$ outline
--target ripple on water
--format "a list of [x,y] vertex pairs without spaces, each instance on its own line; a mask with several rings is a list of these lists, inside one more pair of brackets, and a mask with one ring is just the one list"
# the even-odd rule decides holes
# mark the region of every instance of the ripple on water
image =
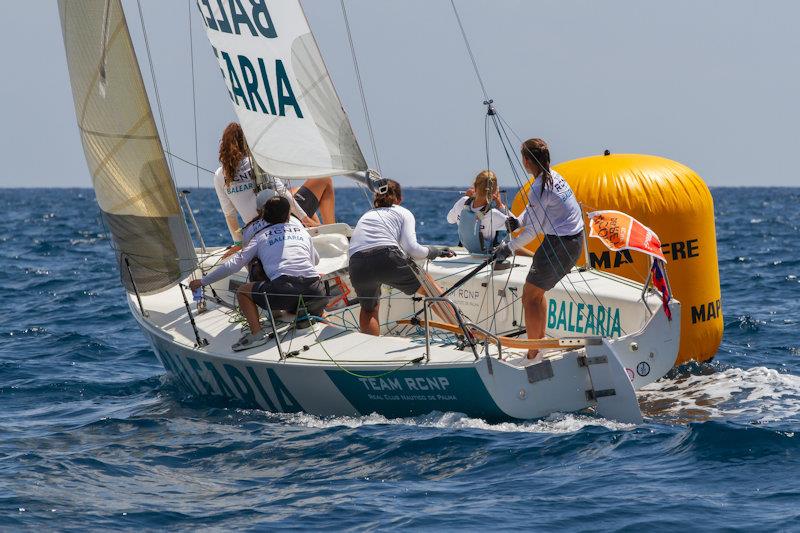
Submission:
[[[453,412],[393,420],[377,415],[327,418],[301,414],[270,414],[185,398],[168,380],[128,312],[114,258],[90,190],[35,191],[1,190],[0,266],[0,529],[269,529],[284,526],[333,529],[651,529],[694,530],[715,516],[715,525],[732,524],[746,530],[792,530],[800,518],[795,480],[800,474],[797,431],[800,427],[800,354],[798,260],[792,244],[800,221],[800,190],[714,190],[726,336],[714,363],[687,365],[639,393],[647,423],[636,428],[587,415],[559,414],[538,421],[491,424]],[[453,229],[442,222],[442,208],[459,195],[408,191],[404,200],[420,221],[418,233],[423,243],[451,237]],[[194,191],[191,200],[209,244],[222,244],[228,233],[211,188]],[[361,191],[337,190],[337,216],[353,225],[366,207]],[[753,228],[745,240],[740,230]]]

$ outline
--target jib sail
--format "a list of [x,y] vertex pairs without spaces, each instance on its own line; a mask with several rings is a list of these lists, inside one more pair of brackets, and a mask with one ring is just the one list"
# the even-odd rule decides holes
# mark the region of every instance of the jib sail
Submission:
[[351,174],[368,168],[309,26],[299,0],[232,2],[213,2],[201,0],[197,4],[232,103],[256,162],[267,174],[287,178],[308,178]]
[[120,0],[59,0],[60,17],[78,125],[97,200],[119,260],[121,278],[128,290],[133,289],[125,258],[140,293],[156,292],[179,281],[197,262],[189,234],[178,201],[154,120]]

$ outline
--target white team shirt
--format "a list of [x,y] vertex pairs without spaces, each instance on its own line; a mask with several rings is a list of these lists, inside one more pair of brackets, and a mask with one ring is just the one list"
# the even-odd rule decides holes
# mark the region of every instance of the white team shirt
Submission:
[[522,248],[534,238],[539,233],[558,236],[568,236],[577,234],[584,229],[584,223],[580,206],[571,188],[561,175],[551,169],[552,185],[545,188],[542,193],[540,174],[532,184],[528,196],[528,204],[520,217],[517,217],[523,229],[521,233],[508,244],[513,251]]
[[[231,183],[226,186],[222,166],[216,170],[214,178],[214,185],[220,205],[226,216],[238,213],[243,222],[248,223],[258,216],[256,201],[256,190],[249,158],[243,158]],[[291,211],[294,215],[301,219],[308,216],[298,204],[291,192],[281,180],[272,176],[266,176],[266,186],[272,189],[289,200]]]
[[266,274],[271,281],[283,275],[304,278],[315,278],[320,276],[315,267],[319,262],[319,256],[314,247],[309,234],[302,224],[294,218],[290,218],[289,222],[272,226],[256,235],[238,252],[227,261],[202,278],[201,283],[205,286],[220,280],[240,270],[257,256],[261,261]]
[[253,179],[249,159],[245,157],[240,163],[236,173],[231,183],[226,185],[222,167],[218,168],[214,176],[214,185],[220,205],[226,217],[237,213],[245,223],[257,217],[255,183]]
[[246,225],[242,230],[242,245],[246,246],[247,244],[260,230],[269,225],[264,219],[259,217]]
[[348,258],[358,252],[384,246],[393,246],[402,248],[409,256],[415,259],[422,259],[428,256],[429,248],[417,243],[414,215],[404,207],[396,205],[386,208],[375,208],[365,213],[358,222],[351,237]]
[[[505,229],[505,222],[508,216],[497,209],[493,208],[484,214],[480,221],[481,233],[485,240],[490,241],[495,238],[495,233]],[[468,196],[462,196],[454,205],[447,216],[447,222],[451,224],[458,224],[465,205],[469,198]],[[482,208],[477,208],[470,206],[469,208],[475,213],[479,213]]]

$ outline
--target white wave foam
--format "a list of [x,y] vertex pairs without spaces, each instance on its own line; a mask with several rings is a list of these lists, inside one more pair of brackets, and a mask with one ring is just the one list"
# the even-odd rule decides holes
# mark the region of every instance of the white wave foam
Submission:
[[[733,368],[702,375],[694,375],[656,382],[642,389],[638,394],[644,417],[669,417],[680,423],[699,420],[743,418],[750,422],[767,423],[800,418],[800,376],[782,373],[764,366],[746,369]],[[304,413],[284,414],[263,413],[266,417],[277,418],[283,423],[317,429],[338,428],[354,428],[383,425],[396,425],[442,429],[472,429],[491,432],[504,432],[562,434],[574,433],[588,426],[597,426],[616,431],[632,430],[637,426],[585,415],[573,414],[554,414],[542,420],[492,423],[457,413],[436,413],[419,417],[390,418],[377,414],[355,417],[342,416],[322,417]],[[246,410],[249,414],[261,412]]]
[[410,418],[387,418],[381,415],[374,414],[358,417],[320,417],[303,413],[280,415],[285,422],[312,428],[331,428],[342,427],[355,428],[376,425],[401,425],[442,429],[475,429],[496,432],[556,433],[556,434],[576,432],[588,426],[600,426],[612,430],[630,430],[636,426],[589,416],[570,414],[554,414],[544,419],[527,422],[507,422],[492,424],[481,419],[471,418],[459,413],[440,413]]
[[639,395],[645,411],[652,415],[667,415],[700,419],[744,417],[752,421],[766,423],[794,418],[800,416],[800,376],[782,373],[765,367],[756,367],[747,369],[733,368],[704,375],[693,375],[672,380],[659,381],[643,388]]

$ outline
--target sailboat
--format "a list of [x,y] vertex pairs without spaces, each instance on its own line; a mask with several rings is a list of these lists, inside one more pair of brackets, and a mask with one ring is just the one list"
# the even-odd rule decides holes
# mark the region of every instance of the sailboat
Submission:
[[[221,397],[245,406],[280,412],[305,412],[320,416],[381,414],[390,417],[414,416],[435,411],[453,411],[488,420],[541,418],[556,412],[592,411],[600,416],[628,423],[643,421],[635,390],[663,376],[674,365],[680,336],[679,323],[661,312],[662,296],[651,287],[586,267],[576,268],[548,295],[548,339],[525,339],[520,298],[530,258],[518,256],[505,267],[459,248],[455,257],[419,262],[419,270],[448,290],[440,297],[412,298],[385,288],[381,308],[381,337],[368,336],[357,331],[358,302],[351,299],[347,253],[351,227],[340,223],[308,229],[321,259],[318,269],[333,297],[324,319],[264,312],[263,321],[271,334],[267,344],[237,353],[230,349],[243,329],[236,311],[235,288],[246,280],[243,273],[211,285],[202,299],[194,303],[187,282],[219,263],[226,249],[193,244],[156,126],[120,0],[59,0],[60,15],[79,130],[103,221],[111,237],[130,310],[169,375],[183,390],[198,397]],[[299,0],[264,2],[208,2],[196,2],[255,163],[266,173],[289,180],[344,175],[373,191],[386,182],[368,167],[330,77]],[[430,313],[431,306],[445,307],[453,321],[439,324]],[[541,360],[530,362],[524,354],[530,347],[546,350]],[[673,315],[680,316],[680,302],[668,302]]]

